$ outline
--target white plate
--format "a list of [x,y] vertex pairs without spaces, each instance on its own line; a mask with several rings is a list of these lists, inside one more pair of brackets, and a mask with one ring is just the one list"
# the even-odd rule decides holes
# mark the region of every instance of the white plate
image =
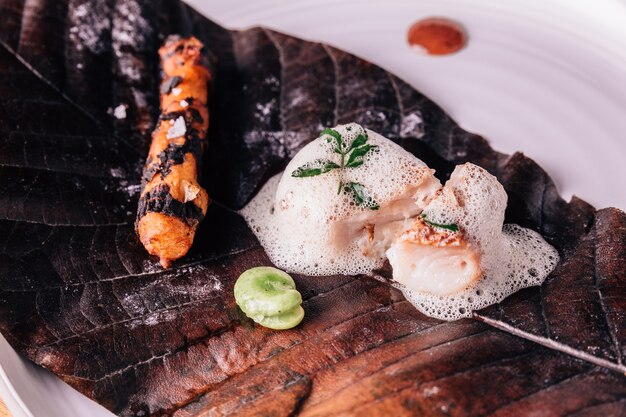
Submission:
[[[589,1],[585,0],[395,0],[375,1],[353,0],[264,0],[248,1],[222,0],[188,0],[199,10],[228,27],[245,27],[260,24],[305,38],[324,41],[368,59],[392,71],[435,100],[465,128],[488,138],[496,149],[509,153],[520,150],[537,161],[554,178],[561,193],[568,199],[573,193],[599,207],[614,206],[626,209],[626,23],[626,2],[618,0]],[[0,394],[16,417],[103,417],[113,415],[82,396],[48,373],[18,359],[4,339],[0,338]],[[426,16],[452,17],[465,25],[469,35],[468,47],[456,55],[435,58],[415,54],[405,43],[406,30],[413,21]]]

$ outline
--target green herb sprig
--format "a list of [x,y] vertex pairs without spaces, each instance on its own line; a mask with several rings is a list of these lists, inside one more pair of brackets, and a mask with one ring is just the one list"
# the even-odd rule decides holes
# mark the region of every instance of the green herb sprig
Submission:
[[454,223],[448,224],[442,224],[436,223],[431,221],[426,218],[426,214],[422,213],[420,217],[421,217],[423,221],[431,226],[438,228],[449,230],[455,232],[459,231],[459,227],[455,224]]
[[[366,132],[361,133],[349,144],[343,140],[341,133],[333,129],[327,128],[320,133],[320,138],[325,136],[328,143],[332,144],[333,152],[339,155],[340,159],[339,164],[329,159],[320,159],[304,164],[293,171],[291,175],[299,178],[317,176],[331,171],[337,169],[340,171],[340,179],[337,190],[337,195],[343,190],[351,195],[357,205],[368,208],[372,210],[378,210],[379,206],[371,196],[363,184],[356,182],[352,182],[344,183],[343,178],[344,169],[360,167],[364,162],[364,157],[378,146],[367,143],[369,139]],[[352,130],[348,126],[347,131]]]
[[344,190],[352,195],[353,199],[357,205],[367,208],[371,210],[378,210],[379,206],[373,198],[369,193],[364,185],[360,183],[356,182],[349,182],[344,185]]

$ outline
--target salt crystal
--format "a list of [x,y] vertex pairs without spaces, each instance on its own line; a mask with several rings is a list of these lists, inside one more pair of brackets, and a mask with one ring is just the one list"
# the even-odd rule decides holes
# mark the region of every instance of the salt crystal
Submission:
[[190,201],[192,201],[197,197],[200,192],[200,188],[197,186],[187,181],[183,181],[184,195],[184,203],[186,203]]
[[127,116],[126,109],[126,105],[122,104],[120,104],[113,110],[113,114],[115,118],[120,119],[125,119]]
[[179,96],[182,91],[182,89],[177,87],[172,89],[172,94],[175,96]]
[[167,139],[171,139],[183,136],[186,132],[186,126],[184,118],[180,115],[175,121],[173,125],[169,128],[166,135]]

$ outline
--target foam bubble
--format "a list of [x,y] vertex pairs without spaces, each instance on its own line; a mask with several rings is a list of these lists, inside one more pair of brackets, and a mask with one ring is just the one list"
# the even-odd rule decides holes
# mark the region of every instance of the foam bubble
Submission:
[[411,302],[421,311],[430,316],[446,320],[453,320],[464,317],[470,317],[472,312],[498,302],[523,288],[540,285],[555,267],[559,259],[558,252],[537,233],[531,230],[512,224],[503,225],[507,198],[506,192],[496,178],[482,168],[472,164],[465,164],[456,167],[450,179],[438,194],[424,210],[424,215],[431,221],[443,224],[455,223],[460,227],[481,255],[482,277],[474,284],[462,291],[449,295],[436,295],[414,291],[400,284],[396,284]]
[[[242,210],[242,214],[274,263],[279,267],[293,272],[311,275],[352,274],[366,273],[383,265],[385,249],[391,242],[393,230],[402,228],[410,218],[420,213],[440,185],[430,169],[420,160],[398,145],[374,132],[365,129],[354,123],[335,127],[345,144],[350,144],[360,135],[368,134],[367,144],[376,146],[364,156],[362,165],[342,170],[335,169],[317,176],[293,178],[292,173],[300,167],[322,168],[321,160],[340,164],[340,155],[334,152],[334,143],[327,134],[306,145],[291,161],[284,172],[270,179],[251,203]],[[358,182],[380,209],[372,210],[370,205],[362,206],[356,203],[352,195],[338,185]],[[373,242],[369,239],[373,224],[378,238]],[[380,239],[388,239],[388,244],[380,244]]]

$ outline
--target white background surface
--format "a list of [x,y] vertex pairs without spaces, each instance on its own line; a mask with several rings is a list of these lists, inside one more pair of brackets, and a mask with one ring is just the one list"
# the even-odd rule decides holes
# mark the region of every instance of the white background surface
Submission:
[[[312,40],[321,40],[366,58],[390,70],[435,100],[466,129],[485,136],[497,150],[509,153],[520,150],[538,162],[554,178],[561,193],[567,198],[574,194],[599,207],[616,206],[626,210],[626,2],[615,0],[393,0],[375,1],[353,0],[188,0],[192,5],[216,21],[232,28],[242,28],[259,24]],[[19,359],[0,336],[0,394],[16,417],[103,417],[113,415],[88,400],[51,375]],[[456,19],[465,26],[469,34],[468,47],[456,55],[441,57],[422,56],[412,51],[405,42],[406,30],[413,21],[428,16],[442,16]]]

